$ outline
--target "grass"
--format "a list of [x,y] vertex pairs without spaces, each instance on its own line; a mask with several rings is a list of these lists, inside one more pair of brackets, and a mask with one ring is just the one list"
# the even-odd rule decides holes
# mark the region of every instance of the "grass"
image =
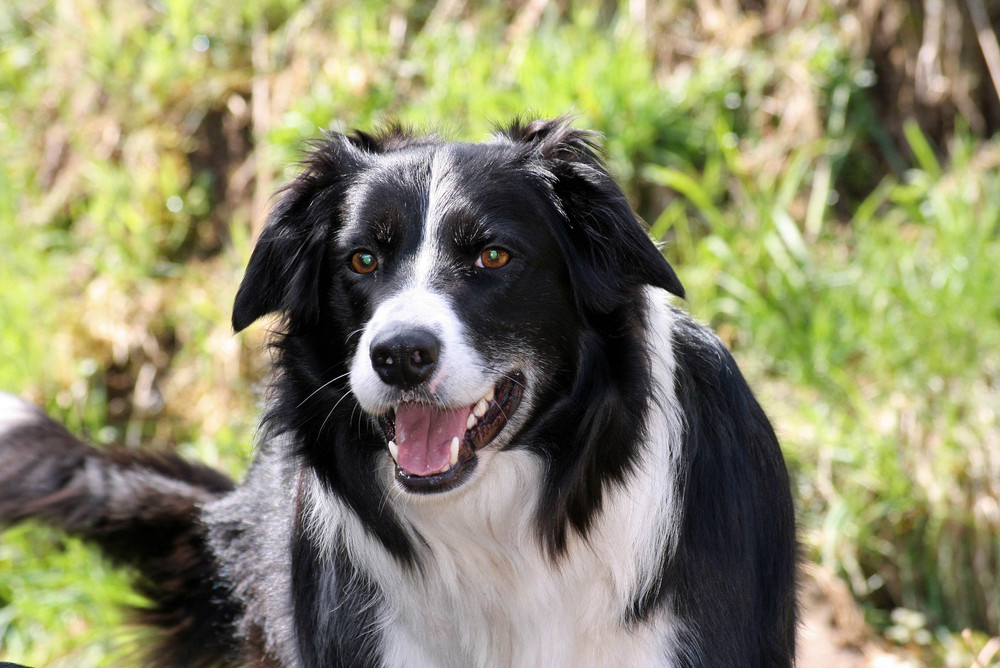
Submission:
[[[754,14],[701,16],[689,3],[662,3],[644,17],[594,1],[535,5],[392,2],[346,10],[318,0],[244,4],[176,0],[152,5],[113,0],[27,0],[0,9],[0,389],[25,394],[94,442],[173,448],[239,476],[251,456],[256,396],[267,369],[262,327],[234,338],[228,324],[230,302],[272,191],[292,173],[304,139],[326,128],[368,127],[391,118],[475,140],[510,115],[577,113],[580,125],[605,133],[611,165],[686,283],[690,308],[729,342],[779,429],[795,480],[806,553],[842,575],[880,629],[932,665],[968,665],[989,636],[1000,635],[1000,262],[1000,144],[960,128],[938,147],[912,122],[897,140],[872,103],[876,71],[831,3],[816,1],[804,17],[773,31]],[[128,575],[110,570],[86,545],[31,524],[0,534],[0,658],[36,665],[128,665],[124,605],[142,605],[127,587]],[[969,642],[955,634],[966,626],[974,630]]]

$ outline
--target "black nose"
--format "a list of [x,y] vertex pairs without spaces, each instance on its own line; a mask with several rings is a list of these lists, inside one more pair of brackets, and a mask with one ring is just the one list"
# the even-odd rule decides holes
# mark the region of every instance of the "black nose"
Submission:
[[405,332],[397,332],[377,338],[371,343],[370,354],[372,366],[382,381],[390,385],[405,387],[413,387],[424,383],[432,376],[439,357],[440,343],[436,336],[430,332],[418,329]]

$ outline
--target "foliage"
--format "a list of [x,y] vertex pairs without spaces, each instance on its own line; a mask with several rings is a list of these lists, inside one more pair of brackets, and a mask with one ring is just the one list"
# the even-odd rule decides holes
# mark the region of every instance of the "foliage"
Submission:
[[[93,441],[174,448],[239,476],[252,450],[254,404],[267,368],[263,327],[235,339],[229,326],[229,303],[272,191],[292,173],[305,139],[329,128],[369,127],[393,119],[474,140],[511,115],[579,114],[579,124],[605,133],[611,165],[688,287],[690,309],[714,326],[732,347],[779,427],[797,486],[807,553],[843,574],[877,623],[902,628],[888,612],[896,607],[920,611],[922,623],[900,643],[931,637],[930,660],[944,662],[945,647],[962,646],[948,631],[970,626],[997,636],[1000,623],[1000,418],[1000,145],[959,128],[940,152],[918,126],[878,116],[880,64],[865,60],[863,15],[840,16],[841,2],[813,0],[800,15],[721,12],[706,3],[626,3],[459,3],[401,0],[350,7],[334,0],[294,2],[27,0],[0,6],[0,389],[27,395]],[[119,604],[142,605],[125,587],[128,575],[111,571],[87,546],[29,525],[0,536],[0,658],[40,665],[100,665],[124,660]]]

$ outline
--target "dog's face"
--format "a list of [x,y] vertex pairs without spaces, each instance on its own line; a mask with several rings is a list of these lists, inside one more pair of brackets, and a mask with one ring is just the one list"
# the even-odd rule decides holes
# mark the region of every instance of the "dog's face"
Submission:
[[506,445],[530,412],[529,407],[555,369],[568,367],[575,348],[576,314],[567,266],[553,232],[560,216],[537,179],[511,165],[510,157],[485,145],[452,145],[424,147],[385,156],[359,175],[344,203],[343,222],[332,243],[332,266],[342,290],[340,298],[356,306],[349,320],[359,335],[350,357],[350,387],[362,409],[378,419],[389,455],[396,461],[396,480],[405,490],[419,492],[443,491],[464,484],[488,454]]
[[311,446],[313,465],[335,469],[330,475],[345,485],[373,467],[393,460],[395,484],[408,493],[442,492],[473,484],[494,453],[508,447],[547,447],[541,442],[525,443],[515,437],[541,423],[558,403],[584,400],[570,396],[579,383],[577,367],[623,308],[648,284],[683,293],[675,274],[643,232],[624,197],[596,157],[588,135],[557,121],[540,121],[524,126],[517,124],[483,144],[448,143],[391,133],[378,139],[364,134],[331,137],[310,156],[303,174],[288,187],[259,239],[236,301],[233,324],[238,331],[266,313],[283,312],[288,332],[279,343],[286,407],[283,419]]

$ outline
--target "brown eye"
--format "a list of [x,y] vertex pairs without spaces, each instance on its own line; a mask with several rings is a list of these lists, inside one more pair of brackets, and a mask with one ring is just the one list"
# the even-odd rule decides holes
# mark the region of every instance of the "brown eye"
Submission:
[[351,259],[351,266],[354,271],[360,274],[367,274],[372,272],[378,267],[378,262],[374,255],[365,251],[361,251],[354,254]]
[[491,248],[482,252],[476,262],[476,266],[492,269],[497,269],[501,268],[507,264],[511,257],[508,252],[497,248]]

